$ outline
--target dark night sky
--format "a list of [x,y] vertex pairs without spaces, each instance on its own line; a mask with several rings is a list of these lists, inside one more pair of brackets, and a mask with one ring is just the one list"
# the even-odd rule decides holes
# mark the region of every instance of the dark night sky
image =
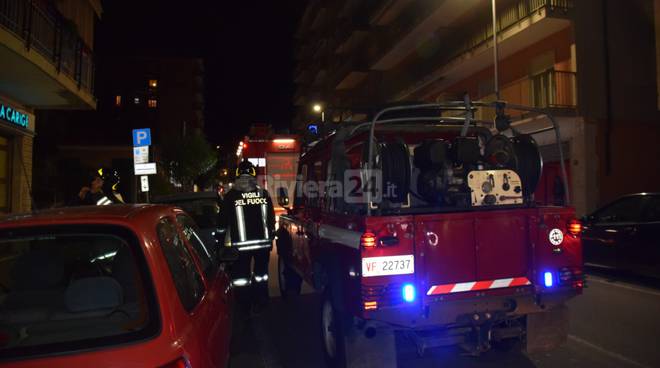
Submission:
[[119,0],[103,1],[104,13],[98,28],[96,43],[97,58],[102,62],[104,56],[138,55],[155,56],[180,56],[203,57],[206,61],[206,133],[211,143],[230,144],[231,148],[239,137],[246,133],[249,126],[254,123],[268,123],[279,129],[288,129],[292,116],[292,95],[294,91],[292,82],[294,33],[305,2],[301,0],[221,1],[195,1],[177,2],[146,0],[135,1]]

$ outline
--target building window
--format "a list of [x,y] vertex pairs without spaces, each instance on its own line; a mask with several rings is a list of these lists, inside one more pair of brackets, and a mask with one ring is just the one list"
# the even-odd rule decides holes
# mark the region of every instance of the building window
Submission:
[[10,186],[11,182],[10,173],[10,164],[11,160],[10,153],[10,141],[7,137],[0,136],[0,213],[3,212],[8,213],[10,205]]
[[136,105],[140,103],[140,99],[139,97],[135,97],[134,100],[134,104],[136,104]]
[[149,82],[149,87],[152,88],[157,88],[158,84],[158,81],[155,79],[150,79]]
[[118,107],[120,107],[122,102],[122,97],[121,95],[117,95],[116,97],[115,95],[115,105]]
[[157,106],[157,100],[155,99],[149,99],[148,102],[148,107],[151,108],[156,108]]

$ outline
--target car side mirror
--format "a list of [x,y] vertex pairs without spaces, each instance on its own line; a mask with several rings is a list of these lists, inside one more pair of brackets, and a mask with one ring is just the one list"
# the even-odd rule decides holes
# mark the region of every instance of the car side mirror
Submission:
[[221,246],[219,250],[219,256],[218,258],[221,263],[232,263],[238,260],[239,256],[239,252],[236,248],[232,247]]
[[279,205],[286,208],[289,204],[289,200],[287,188],[283,187],[281,187],[277,189],[277,200]]

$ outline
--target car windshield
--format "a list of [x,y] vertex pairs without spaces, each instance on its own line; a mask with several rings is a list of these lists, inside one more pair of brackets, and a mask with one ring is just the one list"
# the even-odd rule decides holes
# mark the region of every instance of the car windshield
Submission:
[[94,227],[68,226],[64,227],[35,228],[4,231],[0,233],[0,312],[0,356],[23,356],[37,354],[59,353],[101,346],[119,344],[152,336],[157,327],[157,314],[153,312],[153,289],[150,285],[145,261],[134,235],[129,230],[113,227]]
[[597,221],[606,223],[625,222],[638,222],[642,220],[642,215],[645,204],[652,198],[645,196],[632,196],[630,197],[622,198],[597,212],[594,216]]

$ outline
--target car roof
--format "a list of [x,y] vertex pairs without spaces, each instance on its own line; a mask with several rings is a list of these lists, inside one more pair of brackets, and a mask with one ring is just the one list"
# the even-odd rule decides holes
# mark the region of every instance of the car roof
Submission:
[[162,203],[179,202],[188,200],[207,199],[218,199],[218,194],[213,191],[206,191],[202,192],[192,192],[180,193],[157,197],[159,198],[154,199],[153,203]]
[[117,204],[119,205],[66,207],[35,211],[30,213],[12,214],[0,218],[0,227],[24,226],[33,224],[64,223],[85,223],[96,222],[103,223],[104,221],[119,222],[128,222],[133,220],[137,217],[152,217],[155,219],[159,218],[167,214],[171,214],[174,209],[174,206],[146,204]]

